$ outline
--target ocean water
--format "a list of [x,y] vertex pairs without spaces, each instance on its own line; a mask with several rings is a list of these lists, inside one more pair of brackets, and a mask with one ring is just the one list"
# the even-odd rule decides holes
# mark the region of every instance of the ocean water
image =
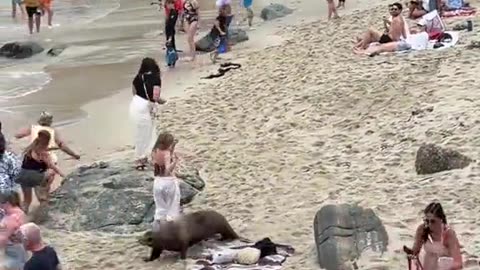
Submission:
[[[11,16],[11,0],[0,0],[0,46],[9,41],[26,41],[30,40],[38,42],[43,45],[48,49],[49,42],[54,38],[56,32],[68,31],[69,29],[90,23],[107,15],[117,9],[120,5],[119,0],[53,0],[54,17],[53,22],[54,26],[51,30],[46,27],[46,17],[42,18],[41,32],[48,32],[44,33],[29,35],[26,20],[22,18],[21,13],[17,9],[17,17],[14,21]],[[21,97],[40,90],[52,79],[49,76],[44,70],[45,67],[53,62],[62,60],[49,57],[43,53],[28,59],[12,59],[0,58],[0,102]]]

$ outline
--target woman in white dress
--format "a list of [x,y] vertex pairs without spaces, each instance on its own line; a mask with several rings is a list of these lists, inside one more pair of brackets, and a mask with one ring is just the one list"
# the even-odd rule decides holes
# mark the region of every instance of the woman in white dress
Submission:
[[150,58],[144,58],[140,68],[132,83],[132,91],[133,97],[131,102],[129,111],[130,117],[135,126],[134,138],[135,148],[136,164],[135,168],[138,170],[143,170],[147,164],[148,160],[147,156],[149,151],[154,133],[154,122],[156,115],[156,103],[164,103],[165,101],[160,98],[161,84],[160,68],[154,59]]

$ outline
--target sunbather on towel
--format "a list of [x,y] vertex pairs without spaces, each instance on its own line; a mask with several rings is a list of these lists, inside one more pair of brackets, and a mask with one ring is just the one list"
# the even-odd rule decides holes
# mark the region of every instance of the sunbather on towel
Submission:
[[383,34],[373,29],[369,29],[358,41],[354,48],[355,51],[361,51],[367,49],[371,43],[377,42],[383,44],[399,41],[407,37],[407,30],[405,26],[405,22],[403,17],[401,14],[403,8],[401,4],[397,2],[389,6],[389,11],[391,16],[391,21],[384,17],[384,24],[385,30]]
[[422,4],[424,2],[421,0],[411,0],[409,4],[409,15],[408,17],[415,20],[420,18],[424,15],[428,13],[426,9],[424,8]]

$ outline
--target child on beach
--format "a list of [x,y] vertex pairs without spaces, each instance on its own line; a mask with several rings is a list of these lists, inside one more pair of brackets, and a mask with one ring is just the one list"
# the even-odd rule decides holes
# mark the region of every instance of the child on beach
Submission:
[[164,132],[159,135],[152,151],[152,161],[154,165],[154,179],[153,192],[155,205],[154,228],[157,222],[155,221],[166,220],[173,220],[181,214],[180,199],[181,197],[179,183],[175,176],[174,171],[178,161],[177,155],[175,153],[175,146],[178,141],[169,132]]
[[210,57],[213,63],[215,63],[219,54],[221,51],[222,46],[227,46],[226,42],[228,41],[226,40],[227,34],[227,17],[226,13],[227,11],[225,7],[219,9],[219,14],[216,19],[213,27],[211,31],[210,35],[214,41],[215,50],[211,53]]

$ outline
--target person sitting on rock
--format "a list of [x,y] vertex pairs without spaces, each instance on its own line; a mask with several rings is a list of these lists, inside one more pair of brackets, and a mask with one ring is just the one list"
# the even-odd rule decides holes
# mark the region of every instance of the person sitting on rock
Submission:
[[424,270],[448,269],[453,270],[462,269],[462,258],[459,241],[454,230],[448,226],[446,216],[440,203],[436,202],[431,202],[424,210],[424,223],[418,226],[415,236],[414,244],[411,250],[405,247],[406,251],[414,256],[418,256],[422,247],[424,248],[425,254],[423,262],[423,266]]
[[51,247],[45,244],[42,239],[40,228],[36,224],[32,223],[28,223],[21,226],[20,229],[24,237],[24,245],[27,250],[32,252],[32,256],[26,263],[23,270],[61,270],[61,265],[59,259],[55,250]]
[[174,151],[177,141],[171,133],[164,132],[159,135],[152,151],[152,159],[154,166],[154,179],[153,192],[155,204],[154,226],[154,230],[157,229],[155,225],[159,220],[172,220],[179,216],[181,212],[180,205],[180,201],[181,197],[180,193],[180,189],[178,181],[174,175],[174,171],[178,161],[178,158]]

